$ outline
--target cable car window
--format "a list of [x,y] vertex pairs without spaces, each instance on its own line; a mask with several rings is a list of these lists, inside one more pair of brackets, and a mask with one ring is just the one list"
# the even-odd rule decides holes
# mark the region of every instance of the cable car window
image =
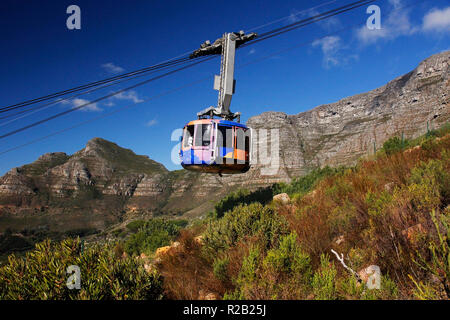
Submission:
[[232,127],[218,125],[218,133],[217,142],[218,146],[229,148],[233,148],[233,144]]
[[244,150],[244,132],[243,128],[236,127],[236,148],[240,150]]
[[250,139],[249,135],[246,135],[245,138],[245,161],[248,162],[249,162],[250,148]]
[[197,146],[208,146],[210,145],[211,135],[211,124],[200,124],[196,126],[195,140],[194,145]]
[[183,141],[183,148],[192,147],[193,143],[194,131],[194,125],[190,125],[185,127]]

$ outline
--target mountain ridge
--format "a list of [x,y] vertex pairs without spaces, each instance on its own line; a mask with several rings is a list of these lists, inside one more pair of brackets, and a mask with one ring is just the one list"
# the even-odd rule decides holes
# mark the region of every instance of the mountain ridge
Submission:
[[[310,110],[293,115],[288,115],[282,112],[266,112],[250,118],[247,123],[257,133],[262,129],[269,130],[278,129],[280,141],[279,156],[279,166],[274,174],[268,175],[263,171],[267,166],[257,162],[246,174],[220,177],[215,175],[199,174],[182,170],[170,171],[163,165],[144,155],[137,155],[130,149],[123,148],[112,142],[97,137],[89,140],[84,148],[70,155],[60,152],[46,153],[30,164],[12,169],[0,179],[0,217],[3,227],[19,225],[31,217],[36,219],[36,226],[44,220],[58,221],[54,228],[64,228],[64,213],[72,214],[71,222],[77,227],[88,225],[100,229],[134,215],[144,215],[150,217],[160,215],[193,217],[202,215],[212,208],[214,202],[233,190],[242,187],[253,189],[279,182],[288,182],[315,167],[353,165],[359,158],[370,155],[390,137],[403,134],[405,138],[414,138],[426,132],[427,127],[436,128],[450,120],[449,71],[450,51],[431,56],[423,61],[412,71],[391,81],[385,85],[368,92],[345,98],[333,103],[321,105]],[[257,151],[267,142],[266,138],[256,140],[256,133],[253,142]]]

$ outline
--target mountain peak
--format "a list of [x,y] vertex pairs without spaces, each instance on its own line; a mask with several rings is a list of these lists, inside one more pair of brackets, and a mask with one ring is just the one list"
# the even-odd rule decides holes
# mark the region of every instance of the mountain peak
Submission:
[[85,148],[76,153],[78,157],[92,157],[98,159],[95,161],[105,162],[109,164],[113,167],[120,170],[130,171],[130,170],[144,173],[148,173],[160,171],[166,172],[167,170],[163,165],[151,159],[146,155],[137,155],[130,149],[124,148],[115,143],[99,137],[94,137],[88,141]]
[[121,147],[117,145],[117,144],[102,138],[98,137],[95,137],[91,139],[86,143],[85,151],[88,151],[92,149],[101,149],[106,147],[119,148]]

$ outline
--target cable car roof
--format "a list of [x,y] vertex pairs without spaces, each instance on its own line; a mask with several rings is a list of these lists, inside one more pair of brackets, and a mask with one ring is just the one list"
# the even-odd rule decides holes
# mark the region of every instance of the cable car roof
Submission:
[[249,128],[245,125],[240,123],[227,120],[219,119],[200,119],[198,120],[193,120],[189,122],[185,125],[185,127],[190,125],[203,124],[208,124],[212,122],[229,126],[233,126],[245,128]]

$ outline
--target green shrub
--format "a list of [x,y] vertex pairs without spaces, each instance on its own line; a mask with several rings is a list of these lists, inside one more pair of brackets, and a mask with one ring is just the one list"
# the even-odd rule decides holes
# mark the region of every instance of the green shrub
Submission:
[[143,220],[136,220],[127,224],[126,227],[129,231],[134,233],[138,231],[139,229],[145,225],[145,221]]
[[298,245],[296,239],[296,233],[292,233],[281,238],[279,246],[268,251],[263,263],[265,269],[270,270],[273,272],[282,273],[289,275],[301,276],[302,278],[306,279],[305,283],[309,282],[311,272],[310,259],[309,255],[303,252]]
[[[160,299],[162,295],[162,280],[156,272],[147,273],[139,261],[131,257],[117,256],[118,252],[114,244],[89,246],[81,252],[81,241],[77,239],[67,239],[60,242],[54,242],[47,240],[36,245],[35,250],[27,253],[24,259],[19,258],[14,255],[9,256],[8,262],[0,268],[0,299],[22,300],[37,299],[61,299],[65,300],[72,299]],[[75,265],[80,268],[81,290],[67,288],[66,283],[70,275],[66,273],[69,265]]]
[[213,264],[213,272],[217,279],[221,280],[222,281],[228,281],[227,268],[229,261],[227,258],[223,258],[221,259],[216,259]]
[[384,142],[382,149],[385,153],[386,155],[390,155],[398,152],[403,150],[404,149],[409,145],[409,141],[405,139],[406,140],[403,140],[398,137],[391,137],[391,138]]
[[236,281],[237,286],[239,287],[241,292],[245,292],[250,287],[256,285],[258,277],[258,270],[260,262],[260,256],[261,250],[257,247],[253,247],[249,252],[249,254],[244,258],[240,272],[238,277]]
[[306,175],[296,178],[292,182],[287,184],[283,183],[275,184],[273,188],[273,194],[286,193],[290,195],[298,194],[303,195],[311,191],[318,181],[326,177],[332,176],[338,174],[343,173],[345,169],[344,167],[332,168],[328,166],[322,168],[318,168],[313,170]]
[[333,300],[337,298],[336,287],[336,279],[337,271],[332,262],[330,262],[328,255],[322,254],[320,258],[321,262],[320,267],[314,274],[312,282],[313,292],[316,300]]
[[434,209],[431,214],[431,215],[437,234],[437,241],[430,241],[428,249],[431,259],[426,259],[423,255],[418,252],[414,262],[419,265],[421,269],[433,275],[438,280],[439,286],[435,284],[422,282],[409,275],[415,286],[414,295],[420,299],[439,299],[441,288],[442,288],[446,295],[446,299],[450,299],[450,230],[449,217],[443,216],[437,218]]
[[232,210],[239,205],[252,204],[250,203],[258,202],[262,204],[266,204],[267,202],[271,201],[273,196],[273,192],[271,186],[266,188],[261,188],[255,191],[250,191],[246,189],[240,189],[236,191],[231,193],[217,203],[214,208],[214,212],[212,214],[212,218],[219,218],[223,217],[226,212]]
[[131,255],[138,255],[144,252],[150,253],[155,251],[157,248],[168,245],[179,233],[180,229],[187,225],[187,220],[167,220],[159,218],[157,219],[152,219],[148,221],[140,228],[138,232],[132,235],[125,243],[125,251]]
[[380,193],[368,192],[366,195],[365,203],[366,202],[368,209],[368,214],[371,216],[376,217],[384,214],[386,209],[390,204],[393,198],[392,194],[390,192],[384,191]]
[[362,283],[358,283],[355,277],[351,275],[347,275],[337,281],[338,293],[339,298],[346,299],[376,300],[379,299],[390,300],[398,298],[398,290],[395,282],[390,279],[388,275],[382,275],[380,281],[380,289],[368,289],[366,285]]
[[222,219],[211,222],[207,227],[204,235],[205,249],[210,252],[212,256],[216,256],[219,251],[224,250],[234,245],[245,237],[260,236],[262,247],[267,248],[278,241],[281,236],[288,233],[288,228],[287,221],[282,217],[278,215],[271,209],[258,203],[253,203],[249,205],[241,205],[237,207],[232,211],[226,213]]
[[[444,157],[444,160],[432,159],[426,162],[422,162],[411,171],[411,175],[409,181],[410,185],[423,185],[428,191],[428,197],[434,199],[435,205],[442,199],[444,207],[450,203],[450,174],[446,167],[445,163],[449,164],[450,161]],[[429,211],[431,211],[431,207]]]

